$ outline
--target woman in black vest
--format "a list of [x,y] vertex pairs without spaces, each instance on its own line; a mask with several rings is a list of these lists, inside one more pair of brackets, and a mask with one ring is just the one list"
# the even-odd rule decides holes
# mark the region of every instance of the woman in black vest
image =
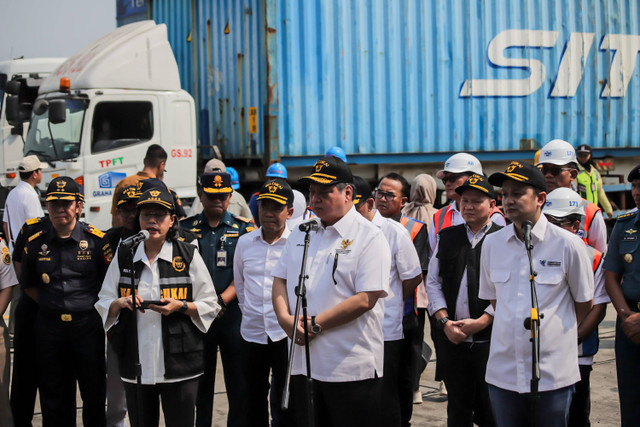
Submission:
[[[203,337],[220,309],[210,275],[199,253],[194,246],[176,238],[178,226],[172,196],[165,188],[152,188],[143,193],[137,203],[137,213],[140,229],[148,231],[148,238],[141,243],[134,244],[131,249],[121,244],[104,280],[96,307],[102,317],[105,329],[118,355],[121,376],[124,383],[131,426],[158,426],[160,399],[167,427],[194,425],[194,412],[198,378],[203,372]],[[132,264],[136,288],[136,303],[135,324],[131,294],[131,278]],[[142,369],[137,369],[138,358]],[[138,374],[141,386],[137,386]]]

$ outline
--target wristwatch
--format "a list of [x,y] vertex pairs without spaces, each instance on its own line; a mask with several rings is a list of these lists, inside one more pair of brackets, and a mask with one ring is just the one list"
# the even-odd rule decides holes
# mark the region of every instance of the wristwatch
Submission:
[[188,309],[188,305],[187,301],[183,301],[183,306],[178,310],[182,313],[186,313],[187,309]]
[[444,330],[446,324],[450,319],[447,317],[442,317],[436,321],[437,323],[437,325],[440,330]]
[[312,316],[311,319],[311,332],[315,335],[317,335],[321,333],[322,331],[322,327],[318,324],[315,322],[316,316]]

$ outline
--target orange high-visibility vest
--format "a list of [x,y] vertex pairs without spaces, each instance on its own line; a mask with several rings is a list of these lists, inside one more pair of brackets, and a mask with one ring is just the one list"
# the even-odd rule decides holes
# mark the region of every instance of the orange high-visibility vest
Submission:
[[432,230],[432,233],[436,234],[443,229],[452,226],[453,209],[449,209],[450,205],[447,205],[438,210],[434,215],[434,224],[435,230]]
[[583,232],[582,239],[586,244],[589,232],[590,225],[592,224],[593,219],[597,213],[601,210],[597,205],[589,201],[585,207],[585,215],[583,220],[580,226]]

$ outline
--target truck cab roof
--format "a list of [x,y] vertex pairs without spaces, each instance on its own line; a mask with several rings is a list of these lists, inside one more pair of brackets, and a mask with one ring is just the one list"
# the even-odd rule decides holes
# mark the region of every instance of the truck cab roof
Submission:
[[123,26],[102,37],[79,51],[65,62],[41,84],[39,94],[58,91],[61,77],[69,77],[71,90],[90,89],[118,89],[163,90],[176,91],[181,89],[177,64],[167,37],[167,30],[164,24],[157,25],[151,19]]

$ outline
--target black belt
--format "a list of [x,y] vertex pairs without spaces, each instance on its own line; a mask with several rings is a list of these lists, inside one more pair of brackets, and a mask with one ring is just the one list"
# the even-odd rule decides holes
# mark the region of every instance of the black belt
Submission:
[[60,321],[65,322],[71,322],[75,320],[81,320],[86,318],[97,313],[93,308],[92,310],[64,313],[57,313],[40,311],[40,315],[47,319]]
[[628,307],[629,305],[630,310],[636,312],[640,312],[640,302],[626,299],[628,300],[626,300]]

